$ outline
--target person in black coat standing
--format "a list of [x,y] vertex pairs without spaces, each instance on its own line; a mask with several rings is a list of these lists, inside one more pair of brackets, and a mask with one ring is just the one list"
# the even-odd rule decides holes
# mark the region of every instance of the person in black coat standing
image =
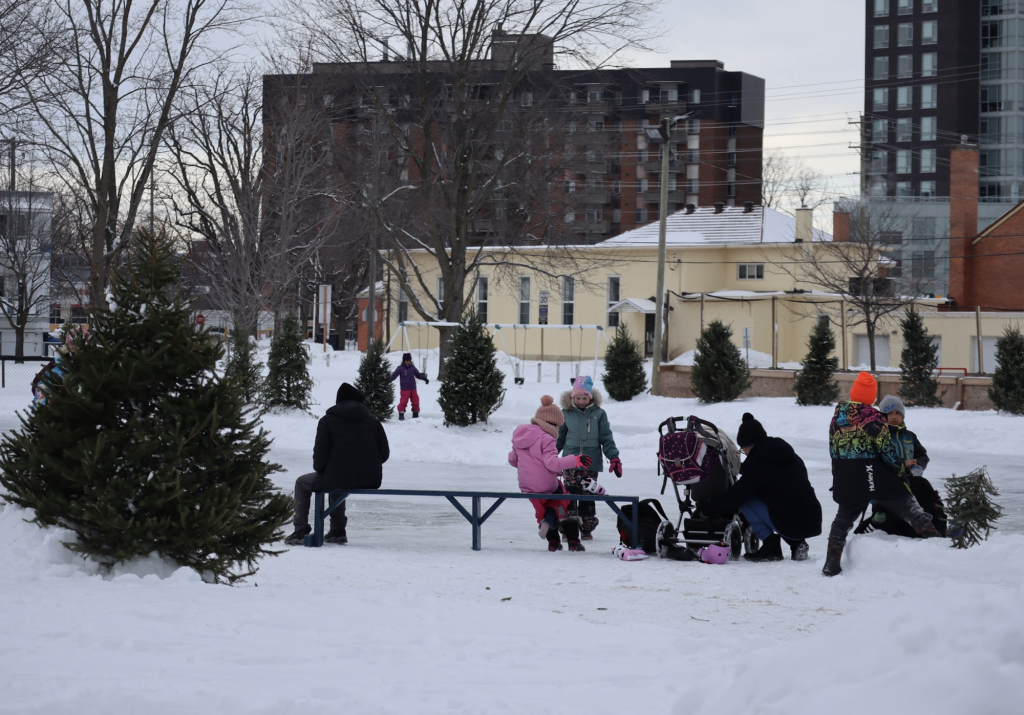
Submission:
[[805,560],[808,556],[807,538],[819,535],[822,529],[822,509],[809,480],[805,464],[787,442],[779,438],[768,437],[762,425],[749,413],[744,413],[737,437],[737,444],[747,456],[741,467],[739,480],[724,494],[708,500],[705,506],[706,511],[732,514],[739,508],[763,544],[756,552],[745,554],[747,560],[758,562],[783,560],[781,538],[790,546],[792,560]]
[[[285,539],[289,545],[300,545],[312,530],[308,520],[312,492],[342,489],[378,489],[382,482],[382,466],[390,456],[389,444],[382,423],[373,416],[365,405],[363,395],[352,385],[345,383],[338,390],[335,405],[329,408],[318,424],[313,456],[313,472],[300,476],[295,483],[295,501],[294,532]],[[329,533],[324,538],[325,542],[341,544],[347,543],[345,505],[343,501],[331,512]]]

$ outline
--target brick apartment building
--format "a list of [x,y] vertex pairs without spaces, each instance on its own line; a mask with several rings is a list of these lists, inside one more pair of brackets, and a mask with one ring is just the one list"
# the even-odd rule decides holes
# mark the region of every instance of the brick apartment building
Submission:
[[[595,242],[658,220],[660,181],[660,146],[650,143],[644,128],[656,127],[662,119],[698,109],[699,113],[678,127],[670,144],[669,214],[688,205],[760,203],[765,80],[746,73],[727,71],[719,61],[672,61],[669,67],[590,71],[554,69],[552,46],[544,59],[531,69],[529,81],[539,87],[558,87],[556,107],[549,102],[532,104],[532,93],[524,92],[517,99],[526,111],[548,112],[568,163],[562,180],[551,185],[562,201],[568,195],[572,202],[561,231],[563,238],[572,242]],[[321,98],[330,111],[333,141],[341,145],[353,141],[378,112],[400,117],[408,102],[406,90],[415,79],[401,58],[389,59],[385,53],[380,62],[359,65],[336,63],[314,64],[311,73],[299,75],[269,75],[264,77],[264,107],[276,107],[287,97],[305,93]],[[495,31],[488,60],[483,60],[481,94],[486,90],[488,66],[499,75],[507,62],[509,37],[513,43],[522,39]],[[506,214],[498,202],[471,226],[470,237],[495,240]],[[373,99],[367,102],[366,76],[373,76]],[[407,182],[416,178],[407,166],[402,176]],[[443,87],[445,79],[440,68],[434,82]],[[265,126],[273,123],[273,111],[266,111]]]

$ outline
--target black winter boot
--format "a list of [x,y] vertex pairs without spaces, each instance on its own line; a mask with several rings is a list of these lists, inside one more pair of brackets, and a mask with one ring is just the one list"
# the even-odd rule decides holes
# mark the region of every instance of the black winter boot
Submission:
[[338,529],[332,529],[325,535],[324,540],[325,543],[340,544],[347,544],[348,540],[347,539],[346,529],[342,527]]
[[800,561],[807,560],[809,555],[809,546],[805,540],[797,540],[785,539],[786,543],[790,546],[791,552],[791,557],[793,561]]
[[412,417],[414,418],[418,418],[419,414],[419,412],[414,410],[413,412],[412,410]]
[[550,529],[547,533],[546,537],[547,539],[549,552],[555,552],[561,550],[563,548],[561,543],[559,533],[557,529]]
[[923,513],[910,524],[921,538],[931,538],[940,537],[941,535],[933,523],[931,514]]
[[292,534],[291,534],[285,538],[285,543],[289,545],[303,545],[305,536],[312,534],[312,528],[308,524],[302,527],[296,527]]
[[743,556],[747,561],[756,562],[780,561],[784,559],[781,547],[781,538],[779,534],[774,533],[767,537],[764,541],[759,549],[753,553],[747,553]]
[[832,577],[842,573],[841,562],[841,557],[845,546],[845,542],[841,542],[830,539],[828,542],[826,560],[822,570],[823,575],[827,577]]
[[405,417],[405,416],[404,412],[400,412],[398,413],[399,419],[399,421],[404,421]]
[[568,544],[568,550],[571,552],[581,552],[586,550],[580,542],[580,517],[568,517],[561,521],[559,525],[561,530],[565,534]]

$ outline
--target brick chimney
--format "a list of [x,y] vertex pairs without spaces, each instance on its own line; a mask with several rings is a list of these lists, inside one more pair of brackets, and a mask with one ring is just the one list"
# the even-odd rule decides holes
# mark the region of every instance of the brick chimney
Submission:
[[836,210],[833,215],[833,241],[850,241],[850,215],[848,211],[844,210]]
[[948,297],[952,298],[958,308],[970,307],[975,303],[971,296],[971,264],[969,258],[972,252],[971,243],[978,233],[978,214],[979,154],[977,145],[965,144],[951,146],[950,203],[949,281]]

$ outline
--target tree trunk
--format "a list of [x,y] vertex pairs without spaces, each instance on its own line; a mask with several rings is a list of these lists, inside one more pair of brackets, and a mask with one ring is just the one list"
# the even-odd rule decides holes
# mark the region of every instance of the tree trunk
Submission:
[[872,372],[876,371],[875,331],[875,326],[870,322],[866,322],[866,329],[869,347],[870,369]]
[[25,324],[22,322],[21,324],[15,327],[15,349],[14,356],[20,358],[24,356],[24,348]]

